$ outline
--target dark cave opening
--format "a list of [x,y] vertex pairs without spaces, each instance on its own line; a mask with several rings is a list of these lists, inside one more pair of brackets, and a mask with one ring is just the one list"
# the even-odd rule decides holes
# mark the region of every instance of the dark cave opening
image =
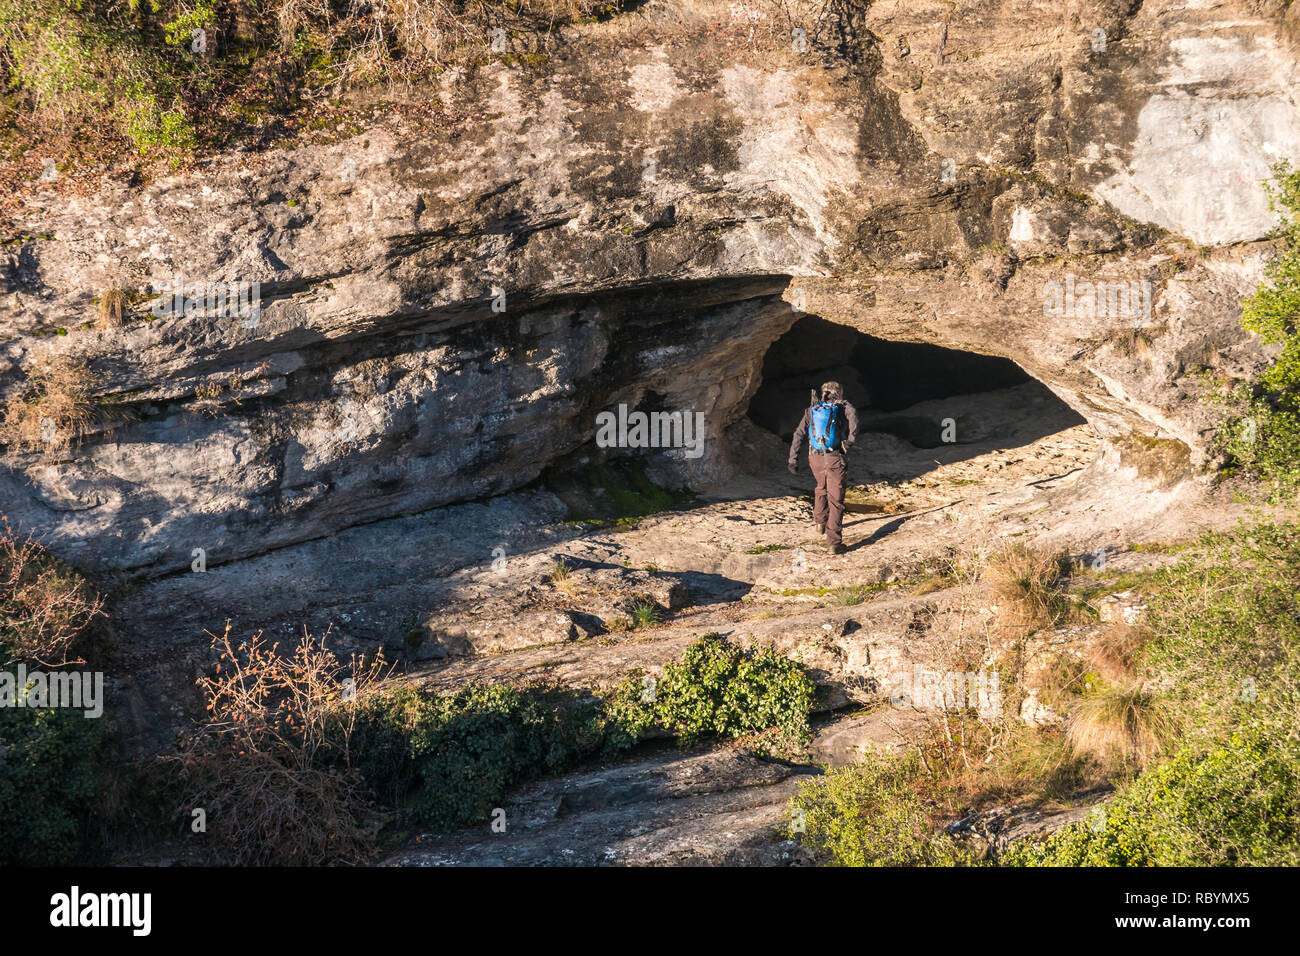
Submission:
[[[810,400],[810,391],[829,379],[843,384],[846,398],[860,410],[861,431],[891,434],[919,448],[1003,439],[1011,447],[1084,421],[1063,402],[1009,359],[921,343],[898,342],[880,339],[810,314],[801,318],[771,346],[764,359],[761,384],[750,403],[747,416],[754,423],[788,442]],[[974,396],[1015,388],[1024,390],[1025,421],[1009,429],[1007,421],[994,422],[983,416]],[[950,417],[956,422],[955,439],[944,434],[944,420]]]

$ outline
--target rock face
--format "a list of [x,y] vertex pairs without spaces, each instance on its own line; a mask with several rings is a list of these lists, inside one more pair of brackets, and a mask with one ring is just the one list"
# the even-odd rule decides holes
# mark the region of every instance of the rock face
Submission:
[[[971,2],[838,5],[818,19],[805,4],[787,21],[775,6],[647,3],[634,14],[569,30],[540,69],[497,64],[451,73],[414,97],[443,103],[449,123],[432,129],[392,120],[336,145],[227,156],[136,191],[115,186],[79,199],[50,196],[27,211],[28,240],[6,251],[0,291],[0,390],[20,396],[31,364],[54,353],[89,362],[103,427],[66,458],[8,448],[0,475],[0,499],[11,519],[42,531],[53,550],[88,568],[157,574],[187,568],[200,548],[214,566],[381,519],[525,486],[549,464],[591,446],[597,412],[614,405],[703,412],[708,437],[702,457],[669,459],[663,478],[700,485],[734,473],[724,428],[744,415],[768,346],[805,311],[872,334],[1010,357],[1108,436],[1135,432],[1183,442],[1198,465],[1214,418],[1198,401],[1192,374],[1204,365],[1228,372],[1254,369],[1267,357],[1238,327],[1240,297],[1256,284],[1270,218],[1261,181],[1272,162],[1300,153],[1295,10],[1281,0],[1209,4],[1118,0],[1057,6]],[[158,318],[140,301],[123,329],[85,329],[96,296],[111,288],[147,293],[179,276],[189,283],[260,283],[260,317],[217,315],[198,306]]]

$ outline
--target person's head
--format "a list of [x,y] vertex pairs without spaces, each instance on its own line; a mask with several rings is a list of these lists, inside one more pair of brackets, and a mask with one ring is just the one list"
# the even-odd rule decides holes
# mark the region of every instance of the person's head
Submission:
[[842,401],[844,397],[843,389],[840,383],[833,381],[829,381],[821,384],[821,399],[824,401]]

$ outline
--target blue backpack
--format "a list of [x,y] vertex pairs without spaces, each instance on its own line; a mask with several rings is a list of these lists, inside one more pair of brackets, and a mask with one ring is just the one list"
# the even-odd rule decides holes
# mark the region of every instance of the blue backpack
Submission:
[[841,442],[838,424],[838,402],[830,401],[821,401],[811,406],[809,418],[809,436],[810,448],[819,452],[827,452],[835,449]]

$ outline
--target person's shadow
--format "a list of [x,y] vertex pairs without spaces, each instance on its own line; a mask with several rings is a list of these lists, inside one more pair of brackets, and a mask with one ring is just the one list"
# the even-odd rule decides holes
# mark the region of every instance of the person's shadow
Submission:
[[[871,535],[853,544],[847,546],[846,550],[851,552],[879,541],[896,531],[909,519],[944,509],[959,503],[964,499],[957,500],[937,507],[902,515],[877,527]],[[855,525],[863,521],[876,519],[860,519]]]
[[862,547],[868,546],[882,539],[900,528],[905,521],[907,516],[896,518],[877,527],[871,535],[847,547],[848,552],[854,551]]

